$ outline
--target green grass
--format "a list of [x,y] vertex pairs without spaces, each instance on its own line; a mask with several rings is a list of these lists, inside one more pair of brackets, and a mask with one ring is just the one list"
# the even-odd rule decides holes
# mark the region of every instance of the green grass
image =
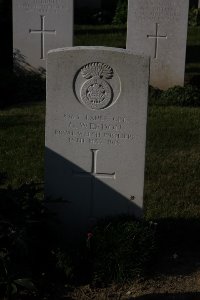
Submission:
[[37,104],[19,105],[0,112],[0,179],[5,177],[5,181],[13,186],[18,186],[21,184],[31,180],[38,182],[44,181],[43,177],[44,169],[44,103]]
[[[200,108],[162,107],[154,106],[149,107],[147,138],[145,190],[145,215],[147,219],[166,218],[195,218],[200,217],[200,135],[199,131],[200,125]],[[6,174],[7,178],[5,185],[9,183],[16,186],[28,181],[43,182],[44,166],[44,103],[40,104],[31,104],[8,109],[0,112],[0,141],[1,145],[0,152],[0,172]]]
[[155,218],[193,218],[200,217],[200,155],[199,151],[200,147],[200,136],[199,132],[200,124],[200,108],[162,107],[152,107],[149,112],[148,130],[147,137],[146,172],[145,189],[145,214],[148,219]]
[[186,62],[186,77],[191,77],[195,75],[200,75],[200,27],[194,27],[188,29],[187,49]]
[[101,25],[94,26],[88,25],[78,25],[76,26],[75,27],[75,32],[74,45],[77,46],[105,46],[110,47],[125,48],[126,46],[126,26]]

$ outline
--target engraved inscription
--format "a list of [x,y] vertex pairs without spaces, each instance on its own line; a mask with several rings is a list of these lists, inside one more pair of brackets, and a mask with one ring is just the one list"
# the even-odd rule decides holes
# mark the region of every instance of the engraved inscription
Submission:
[[[74,82],[75,86],[74,85],[75,94],[79,101],[81,103],[87,108],[93,110],[102,110],[108,108],[116,102],[120,94],[121,90],[121,85],[118,74],[108,65],[104,63],[98,62],[89,63],[81,68],[75,78]],[[115,90],[112,88],[115,87]]]
[[139,21],[151,20],[154,21],[162,21],[163,19],[171,21],[180,19],[181,15],[180,10],[176,3],[177,2],[171,3],[167,2],[169,1],[163,1],[160,5],[157,1],[155,4],[154,0],[148,0],[150,1],[145,1],[145,5],[141,2],[138,8],[132,12],[135,15],[139,16]]
[[125,143],[133,143],[135,138],[133,133],[129,131],[129,120],[122,116],[113,116],[111,117],[99,115],[90,115],[88,114],[84,115],[67,113],[69,114],[64,114],[65,122],[64,128],[57,128],[54,130],[54,134],[59,137],[63,138],[69,143],[87,144],[94,145],[103,145],[118,146]]
[[24,10],[29,13],[32,12],[37,12],[41,14],[45,14],[49,12],[52,12],[57,13],[65,8],[66,8],[66,3],[62,0],[19,0],[18,5],[19,8]]
[[32,34],[40,34],[41,38],[41,54],[40,59],[44,60],[45,58],[45,34],[52,34],[56,35],[56,30],[45,30],[45,16],[41,15],[40,18],[41,16],[41,29],[37,30],[29,29],[29,33]]
[[92,155],[92,161],[91,172],[73,172],[73,176],[77,177],[90,178],[91,182],[91,198],[90,213],[90,217],[94,216],[93,215],[93,208],[94,196],[95,184],[96,178],[115,179],[116,179],[116,174],[115,172],[111,173],[98,173],[97,170],[97,157],[99,150],[97,149],[91,149]]
[[158,57],[158,40],[161,39],[167,39],[167,35],[158,35],[159,24],[157,22],[156,25],[156,34],[154,35],[147,35],[147,38],[154,39],[155,39],[155,48],[154,55],[154,59],[157,59]]

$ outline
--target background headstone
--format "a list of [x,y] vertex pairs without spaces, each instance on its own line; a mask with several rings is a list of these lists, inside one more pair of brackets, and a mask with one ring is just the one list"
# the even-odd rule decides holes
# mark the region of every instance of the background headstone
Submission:
[[188,12],[189,6],[189,0],[138,0],[129,0],[128,5],[128,22],[127,45],[127,49],[131,49],[136,53],[151,56],[150,73],[150,84],[161,89],[165,89],[177,85],[183,85],[184,83],[185,62],[187,31]]
[[13,49],[16,56],[17,53],[19,62],[24,63],[24,65],[28,64],[33,67],[38,68],[46,68],[46,64],[45,60],[47,52],[52,49],[69,46],[72,46],[73,40],[73,0],[13,0]]
[[200,8],[200,0],[198,0],[198,8]]
[[142,214],[145,150],[147,108],[149,69],[149,61],[148,57],[136,56],[127,50],[101,47],[76,47],[49,51],[47,66],[47,97],[46,120],[46,168],[45,182],[46,196],[52,208],[56,210],[60,218],[72,234],[86,230],[90,224],[100,218],[112,215],[130,214],[138,217]]

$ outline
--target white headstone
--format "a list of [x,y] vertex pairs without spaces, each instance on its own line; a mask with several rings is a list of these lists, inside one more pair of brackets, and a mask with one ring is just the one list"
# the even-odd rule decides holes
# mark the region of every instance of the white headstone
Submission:
[[150,83],[152,86],[164,89],[177,85],[183,85],[184,83],[185,62],[187,31],[188,12],[189,6],[189,0],[129,0],[128,5],[128,22],[127,45],[127,49],[131,49],[136,53],[151,56],[150,79]]
[[[76,232],[84,231],[99,218],[115,215],[130,214],[138,217],[142,214],[145,152],[149,67],[149,61],[148,57],[136,56],[127,50],[102,47],[76,47],[49,51],[47,66],[47,96],[46,119],[46,169],[45,174],[46,196],[49,200],[50,206],[57,210],[59,217],[74,236]],[[56,199],[62,199],[61,203],[54,203]]]
[[40,68],[38,67],[46,68],[46,54],[49,50],[61,47],[72,46],[73,40],[73,0],[13,0],[13,49],[15,54],[17,53],[19,61],[23,62],[24,59],[25,61],[24,65],[28,64],[35,68]]

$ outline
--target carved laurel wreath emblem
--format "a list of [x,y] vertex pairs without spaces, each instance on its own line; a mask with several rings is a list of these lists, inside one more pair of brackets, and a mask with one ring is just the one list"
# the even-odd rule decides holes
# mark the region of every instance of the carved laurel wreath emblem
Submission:
[[95,62],[86,65],[81,69],[81,73],[82,77],[86,79],[87,81],[82,85],[80,93],[82,103],[86,105],[88,108],[96,110],[103,109],[110,105],[112,101],[113,97],[113,91],[110,85],[107,81],[107,80],[112,79],[113,75],[113,69],[109,66],[103,63]]

